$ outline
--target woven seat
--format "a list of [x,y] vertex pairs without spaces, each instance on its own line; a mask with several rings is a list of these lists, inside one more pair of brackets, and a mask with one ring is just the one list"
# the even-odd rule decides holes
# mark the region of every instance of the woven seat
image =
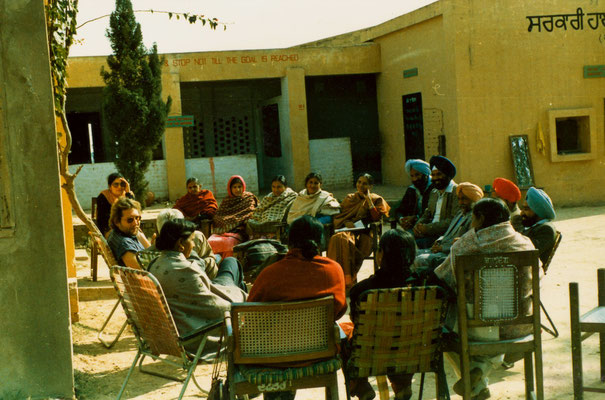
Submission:
[[[112,279],[122,305],[137,341],[138,351],[118,395],[118,400],[122,397],[132,373],[137,363],[141,372],[167,379],[184,382],[178,399],[183,397],[189,382],[193,377],[194,384],[202,391],[206,393],[197,383],[193,374],[202,354],[208,335],[218,329],[222,324],[221,319],[206,325],[192,332],[180,335],[175,324],[167,302],[159,283],[153,275],[146,271],[114,266],[112,270]],[[146,356],[186,371],[187,375],[185,379],[143,369],[143,362]],[[198,342],[197,351],[192,355],[185,350],[185,345]]]
[[435,372],[438,376],[438,398],[448,397],[447,386],[443,372],[443,361],[440,345],[440,340],[446,303],[441,289],[433,286],[423,287],[384,289],[375,289],[364,292],[360,297],[359,312],[353,317],[355,326],[351,343],[350,357],[345,368],[347,379],[374,376],[379,377],[380,399],[388,399],[388,389],[383,375],[392,374],[407,374],[419,372]]
[[[326,396],[338,400],[336,372],[340,366],[335,343],[337,332],[334,322],[333,300],[331,296],[321,299],[305,301],[281,303],[237,303],[232,305],[231,312],[227,312],[225,319],[228,342],[229,365],[228,369],[231,398],[261,392],[292,390],[315,387],[326,387]],[[302,367],[295,364],[302,363]],[[289,364],[282,368],[285,363]]]

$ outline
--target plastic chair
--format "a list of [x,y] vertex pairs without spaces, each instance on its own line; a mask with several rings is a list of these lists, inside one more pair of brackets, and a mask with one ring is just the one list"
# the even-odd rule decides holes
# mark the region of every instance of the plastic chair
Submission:
[[148,249],[141,251],[137,252],[136,257],[139,264],[143,270],[148,271],[149,269],[150,264],[157,258],[161,255],[161,252],[156,250],[146,250]]
[[[454,343],[454,349],[460,356],[460,368],[464,385],[464,400],[471,399],[470,374],[470,357],[474,355],[496,355],[504,353],[524,353],[526,398],[544,400],[540,307],[538,250],[516,252],[463,255],[456,256],[454,260],[457,285],[457,299],[459,334],[459,340]],[[527,325],[531,323],[534,333],[518,339],[478,342],[469,340],[468,333],[470,327]],[[531,298],[532,310],[524,310],[524,300],[528,294],[522,292],[524,277],[532,276]],[[467,313],[467,304],[473,306],[474,313]],[[534,372],[537,388],[534,391]],[[532,353],[535,361],[535,372],[533,367]]]
[[[336,374],[341,365],[335,342],[338,337],[338,329],[334,323],[333,299],[331,296],[314,300],[276,303],[233,303],[230,312],[225,312],[225,321],[228,349],[228,377],[230,398],[263,392],[284,391],[316,387],[326,387],[326,398],[338,400],[338,390]],[[280,368],[271,365],[304,362],[302,367],[293,366]],[[317,361],[309,365],[309,360]]]
[[579,291],[577,282],[569,282],[570,304],[571,340],[572,362],[572,370],[574,393],[574,399],[579,400],[583,399],[583,393],[588,392],[605,393],[605,387],[598,388],[584,386],[583,381],[582,358],[582,341],[589,337],[595,333],[599,333],[599,343],[601,382],[605,382],[605,275],[605,269],[600,269],[597,271],[598,281],[598,306],[580,316],[579,307]]
[[[437,399],[450,399],[443,367],[443,356],[440,344],[442,328],[446,307],[443,290],[435,286],[420,287],[369,290],[363,293],[360,298],[359,313],[354,316],[354,329],[351,345],[351,354],[344,371],[347,379],[373,376],[377,376],[380,398],[385,400],[389,398],[388,387],[384,376],[388,374],[403,374],[422,373],[419,399],[422,395],[425,372],[435,372],[437,381]],[[350,399],[349,391],[346,398]]]
[[[195,379],[194,372],[197,366],[210,333],[217,330],[222,324],[221,320],[210,323],[184,335],[179,334],[160,284],[153,275],[146,271],[133,269],[125,267],[112,266],[112,280],[137,342],[137,353],[118,395],[118,400],[122,397],[135,367],[138,361],[140,372],[176,381],[184,382],[178,399],[182,398],[192,377],[195,384],[203,393],[209,393],[201,388]],[[150,357],[155,361],[159,361],[177,368],[181,368],[187,372],[186,378],[181,378],[143,369],[142,365],[145,357]],[[200,340],[194,355],[185,350],[185,346]]]

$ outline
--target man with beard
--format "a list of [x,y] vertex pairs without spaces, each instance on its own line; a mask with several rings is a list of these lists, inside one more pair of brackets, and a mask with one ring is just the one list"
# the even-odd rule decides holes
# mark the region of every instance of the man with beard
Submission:
[[431,176],[433,188],[430,194],[427,207],[413,229],[417,244],[419,248],[427,248],[433,244],[436,239],[446,231],[450,224],[454,215],[458,212],[458,200],[455,193],[457,185],[453,180],[456,173],[456,168],[450,160],[442,156],[433,156],[430,160]]
[[423,160],[417,159],[410,159],[405,164],[405,169],[412,182],[405,192],[403,197],[399,204],[395,209],[391,211],[395,221],[405,230],[411,230],[418,219],[426,208],[428,204],[429,195],[432,189],[430,176],[431,172],[429,164]]
[[109,223],[111,228],[107,241],[119,265],[137,269],[140,267],[136,257],[136,253],[149,247],[150,243],[143,232],[140,228],[141,216],[141,211],[140,202],[124,197],[113,204],[111,210]]
[[478,201],[483,198],[483,192],[480,187],[468,182],[464,182],[457,185],[456,192],[459,206],[459,210],[453,218],[445,234],[434,242],[430,249],[422,249],[418,250],[414,265],[417,271],[422,274],[432,271],[442,263],[447,257],[454,242],[470,229],[472,216],[471,210],[474,204]]
[[514,229],[518,232],[522,232],[523,228],[521,213],[517,204],[521,198],[521,190],[511,181],[504,178],[496,178],[493,182],[494,196],[504,201],[508,208],[511,214],[511,223]]
[[522,223],[525,228],[521,233],[529,238],[539,252],[539,257],[542,263],[546,262],[553,248],[556,237],[556,230],[554,226],[551,222],[556,216],[551,199],[543,190],[532,187],[528,190],[524,203],[521,208],[521,213]]

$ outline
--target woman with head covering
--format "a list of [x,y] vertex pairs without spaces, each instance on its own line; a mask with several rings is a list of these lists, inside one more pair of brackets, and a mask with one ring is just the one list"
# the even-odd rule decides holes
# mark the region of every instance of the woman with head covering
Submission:
[[305,188],[298,195],[293,202],[287,216],[288,225],[297,218],[304,215],[309,215],[318,219],[323,223],[327,223],[331,222],[331,216],[337,214],[340,210],[338,202],[330,193],[321,189],[322,183],[322,178],[320,174],[312,172],[305,177]]
[[[383,215],[387,216],[390,208],[386,201],[380,196],[371,192],[373,185],[373,177],[366,173],[359,176],[356,182],[357,191],[346,196],[341,205],[341,213],[334,216],[334,229],[353,229],[356,223],[360,222],[365,226],[371,222],[380,220]],[[347,230],[339,232],[333,235],[329,242],[327,253],[328,257],[338,262],[343,268],[347,288],[351,287],[356,281],[356,275],[363,261],[372,251],[372,240],[369,229]]]
[[186,219],[194,222],[197,224],[199,220],[206,219],[212,219],[218,208],[217,202],[210,190],[202,189],[201,185],[197,178],[192,177],[186,181],[187,193],[176,201],[174,208],[182,212]]
[[250,219],[258,203],[256,196],[253,193],[245,191],[246,187],[244,179],[241,176],[235,175],[229,179],[227,188],[228,196],[223,199],[213,219],[212,235],[207,239],[214,253],[219,255],[223,258],[233,255],[233,247],[247,239],[245,229],[246,222]]
[[287,181],[284,175],[278,175],[273,178],[271,186],[272,191],[263,198],[259,206],[255,209],[254,213],[247,223],[246,230],[250,236],[266,234],[275,232],[275,224],[283,221],[287,209],[297,197],[297,193],[287,186]]
[[96,224],[102,234],[106,236],[110,230],[109,223],[109,219],[112,205],[120,198],[125,197],[134,199],[134,195],[130,190],[129,184],[122,174],[115,172],[107,177],[108,188],[102,191],[98,196],[96,200],[97,211]]

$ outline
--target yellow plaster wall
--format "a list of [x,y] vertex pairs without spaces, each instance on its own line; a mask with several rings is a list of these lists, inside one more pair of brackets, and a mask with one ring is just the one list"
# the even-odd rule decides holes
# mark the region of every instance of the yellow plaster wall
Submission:
[[[165,128],[164,139],[164,144],[166,164],[168,193],[170,201],[175,201],[180,197],[184,195],[186,191],[186,173],[184,151],[183,128],[179,127]],[[169,72],[162,75],[163,93],[165,97],[171,96],[172,102],[169,115],[182,115],[180,84],[180,80],[178,72]]]

